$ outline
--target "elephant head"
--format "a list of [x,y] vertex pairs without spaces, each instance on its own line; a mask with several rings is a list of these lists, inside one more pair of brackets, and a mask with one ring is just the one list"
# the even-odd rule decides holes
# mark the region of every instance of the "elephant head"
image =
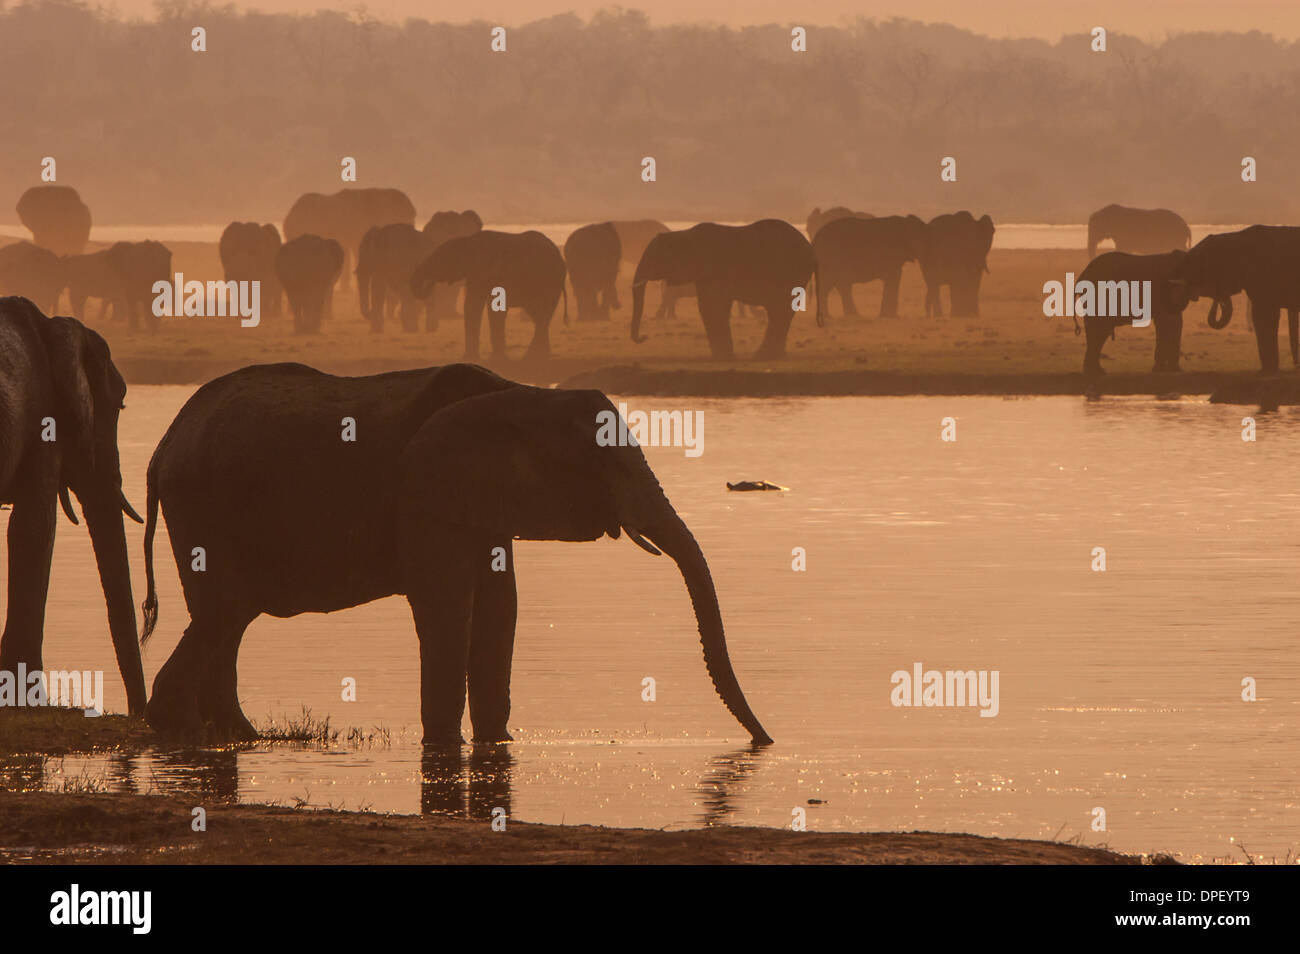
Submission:
[[16,208],[20,221],[32,232],[34,243],[60,255],[82,254],[85,248],[92,224],[90,211],[74,188],[66,186],[46,185],[30,188],[19,198]]
[[481,250],[478,236],[485,233],[477,232],[471,234],[454,237],[443,242],[412,272],[411,283],[412,294],[421,299],[427,298],[432,292],[436,282],[455,282],[467,278],[481,258]]
[[542,540],[589,541],[626,532],[631,540],[651,555],[667,554],[678,566],[694,608],[708,673],[724,704],[759,745],[772,742],[747,703],[729,659],[717,593],[700,546],[668,500],[639,448],[629,441],[625,447],[601,438],[619,422],[618,412],[601,392],[520,387],[464,399],[433,414],[407,446],[401,462],[401,524],[424,539],[446,526],[481,532],[483,541],[507,538]]
[[1187,252],[1174,272],[1171,282],[1190,302],[1206,296],[1213,300],[1206,320],[1212,328],[1221,329],[1229,324],[1233,315],[1232,296],[1242,291],[1244,287],[1243,277],[1247,263],[1241,260],[1241,254],[1232,234],[1214,234],[1203,239]]
[[671,286],[694,282],[706,277],[708,257],[699,254],[695,229],[679,231],[669,231],[654,236],[646,246],[638,264],[633,279],[633,313],[630,332],[632,341],[640,343],[647,339],[639,333],[643,313],[646,282],[662,280]]
[[1088,228],[1088,256],[1090,260],[1096,257],[1098,245],[1103,241],[1114,238],[1114,221],[1123,214],[1123,207],[1115,204],[1111,204],[1095,212],[1089,217]]
[[143,522],[123,494],[116,428],[126,392],[125,383],[112,362],[108,345],[103,338],[70,317],[53,317],[38,323],[49,361],[55,399],[56,435],[62,451],[59,499],[65,513],[74,524],[78,523],[67,491],[75,492],[86,518],[107,605],[110,632],[132,715],[143,713],[146,701],[122,515]]

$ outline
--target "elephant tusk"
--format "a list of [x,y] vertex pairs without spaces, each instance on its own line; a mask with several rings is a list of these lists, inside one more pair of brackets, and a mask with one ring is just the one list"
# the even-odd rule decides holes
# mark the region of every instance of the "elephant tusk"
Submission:
[[123,491],[119,487],[119,500],[122,511],[133,520],[142,525],[144,521],[134,509],[125,495]]
[[68,495],[68,487],[65,485],[59,489],[59,501],[64,512],[70,521],[75,525],[79,525],[79,521],[73,510],[70,499]]
[[637,532],[631,529],[625,527],[627,535],[633,542],[647,552],[653,555],[658,556],[662,555],[662,551],[646,540]]

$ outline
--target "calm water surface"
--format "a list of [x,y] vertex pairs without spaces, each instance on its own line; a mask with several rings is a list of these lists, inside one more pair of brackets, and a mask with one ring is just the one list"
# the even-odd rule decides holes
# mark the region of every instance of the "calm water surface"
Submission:
[[[1258,442],[1241,441],[1242,409],[1183,401],[971,398],[627,399],[632,408],[704,410],[704,456],[693,459],[670,447],[646,451],[666,490],[704,547],[721,597],[733,661],[752,706],[778,744],[756,752],[716,698],[705,673],[686,591],[674,566],[622,540],[585,544],[518,544],[520,609],[513,684],[512,745],[421,760],[416,641],[407,605],[398,597],[336,614],[254,622],[240,656],[240,698],[253,721],[311,713],[375,738],[322,749],[277,745],[196,754],[18,760],[0,773],[10,785],[63,789],[87,784],[126,791],[197,789],[209,797],[412,813],[426,810],[484,815],[497,805],[524,821],[680,828],[719,823],[785,827],[801,806],[812,830],[941,830],[1104,843],[1121,850],[1178,852],[1185,860],[1284,856],[1300,847],[1300,641],[1297,636],[1300,491],[1294,476],[1300,412],[1261,415]],[[125,709],[86,530],[60,522],[46,636],[47,667],[105,669],[109,710]],[[975,708],[894,708],[889,677],[919,662],[928,668],[1000,671],[1000,714],[982,719]],[[120,431],[126,493],[143,512],[145,465],[158,439],[192,388],[133,387]],[[159,532],[161,623],[145,660],[149,683],[188,622],[169,548]],[[728,494],[724,481],[765,478],[793,488],[788,494]],[[142,527],[127,524],[138,601],[143,596]],[[958,441],[940,442],[940,420],[955,417]],[[1257,680],[1258,702],[1241,701],[1242,678]],[[807,572],[791,571],[792,548],[806,548]],[[357,679],[357,702],[340,700],[343,678]],[[641,701],[645,676],[657,680],[657,702]],[[1107,572],[1092,572],[1093,549],[1106,548]],[[1105,809],[1107,831],[1092,831],[1093,808]]]

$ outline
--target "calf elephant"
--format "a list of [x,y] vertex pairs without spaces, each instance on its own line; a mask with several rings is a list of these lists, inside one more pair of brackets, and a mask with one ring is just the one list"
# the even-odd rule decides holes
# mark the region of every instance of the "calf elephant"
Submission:
[[92,223],[90,211],[73,187],[53,185],[45,185],[28,189],[19,199],[16,208],[20,221],[32,232],[34,243],[61,256],[82,253],[88,241]]
[[282,289],[275,268],[276,257],[282,245],[279,231],[272,223],[260,224],[253,222],[232,222],[224,229],[219,242],[219,252],[226,281],[256,281],[260,283],[261,314],[273,318],[281,314]]
[[765,219],[742,227],[703,223],[685,230],[659,234],[647,246],[634,274],[631,337],[637,343],[647,340],[640,333],[646,282],[659,279],[674,285],[692,281],[696,286],[700,311],[712,357],[722,360],[734,358],[730,321],[733,300],[764,307],[768,317],[766,332],[756,355],[761,360],[784,356],[796,294],[800,289],[806,302],[808,281],[818,270],[811,245],[797,229],[783,220]]
[[[310,234],[337,241],[344,253],[346,266],[350,261],[354,268],[361,240],[371,227],[395,223],[414,225],[415,209],[409,198],[400,190],[388,188],[346,188],[332,194],[307,193],[294,202],[284,221],[284,238],[286,242],[303,235]],[[349,269],[345,267],[340,272],[343,290],[347,290]]]
[[413,294],[425,299],[436,282],[466,281],[464,313],[467,359],[478,357],[483,309],[492,298],[489,320],[489,335],[494,358],[506,357],[505,321],[508,308],[522,308],[534,322],[535,330],[524,359],[543,358],[549,355],[549,324],[562,295],[565,300],[565,322],[568,318],[565,262],[557,245],[540,232],[508,233],[486,230],[444,241],[416,270],[411,280]]
[[159,282],[172,283],[171,251],[159,242],[149,240],[140,242],[117,242],[106,251],[105,260],[116,274],[119,296],[114,301],[114,319],[127,318],[131,330],[137,330],[142,319],[148,330],[155,331],[160,327],[160,317],[154,314],[153,306],[156,296],[154,286]]
[[41,308],[51,313],[57,309],[58,300],[67,280],[64,262],[53,252],[29,242],[19,242],[0,247],[0,295],[22,296],[35,302]]
[[608,320],[610,310],[621,308],[616,288],[621,254],[621,244],[617,230],[612,222],[582,226],[567,238],[564,248],[564,259],[575,294],[578,321]]
[[1193,246],[1174,273],[1174,280],[1185,284],[1190,300],[1208,297],[1213,300],[1208,316],[1209,325],[1216,328],[1226,327],[1233,314],[1232,295],[1246,291],[1262,370],[1275,373],[1279,368],[1278,333],[1280,310],[1287,309],[1291,333],[1293,362],[1298,359],[1296,339],[1296,310],[1300,308],[1300,227],[1255,225],[1235,232],[1209,235]]
[[[1180,372],[1181,338],[1184,311],[1188,303],[1186,286],[1171,280],[1186,257],[1186,251],[1173,251],[1160,254],[1138,255],[1121,252],[1107,252],[1093,259],[1079,277],[1078,282],[1124,282],[1151,282],[1150,316],[1155,333],[1155,356],[1152,370],[1156,372]],[[1084,317],[1086,341],[1083,369],[1085,376],[1105,373],[1099,364],[1104,340],[1114,334],[1115,327],[1132,324],[1132,318],[1094,316]]]
[[1166,209],[1140,209],[1111,204],[1090,215],[1088,226],[1088,253],[1090,261],[1096,257],[1098,244],[1108,239],[1113,240],[1117,251],[1144,254],[1153,254],[1190,248],[1191,229],[1179,214]]
[[0,672],[16,673],[20,664],[30,672],[43,671],[43,628],[57,518],[56,499],[74,525],[77,521],[68,492],[75,493],[86,518],[108,611],[108,624],[132,715],[144,712],[145,694],[122,514],[140,520],[122,492],[116,430],[127,387],[112,362],[108,344],[97,334],[68,317],[47,318],[25,297],[0,298],[0,503],[13,504],[7,530],[8,586],[5,629],[0,637]]
[[331,310],[334,286],[345,260],[344,251],[337,241],[314,235],[302,235],[285,243],[276,255],[276,274],[286,294],[294,316],[293,321],[295,334],[318,333],[323,319]]
[[941,288],[947,284],[950,288],[950,312],[953,317],[979,317],[979,292],[983,274],[988,271],[987,260],[995,231],[992,219],[987,214],[977,221],[969,212],[964,211],[937,216],[928,223],[925,244],[919,261],[926,286],[926,317],[942,317]]
[[902,268],[906,262],[917,260],[923,251],[927,226],[918,216],[911,215],[876,218],[841,217],[821,226],[812,242],[818,266],[818,306],[820,314],[828,314],[827,300],[832,289],[838,291],[845,316],[854,317],[858,315],[852,296],[852,284],[877,280],[883,281],[880,317],[897,317]]
[[[151,555],[158,507],[163,508],[191,622],[156,678],[147,712],[149,723],[162,731],[191,733],[207,722],[223,737],[256,737],[238,703],[236,658],[243,631],[257,616],[328,612],[399,594],[410,602],[420,646],[421,717],[425,744],[459,743],[467,688],[474,741],[508,741],[509,693],[516,615],[513,539],[589,541],[623,532],[651,554],[667,553],[681,569],[697,618],[708,672],[720,697],[757,743],[771,742],[743,696],[728,656],[717,594],[699,546],[662,491],[638,446],[603,446],[597,439],[598,414],[617,413],[601,392],[523,387],[470,364],[341,379],[295,363],[248,367],[205,384],[191,397],[168,429],[149,463],[145,553],[147,580],[144,639],[154,630],[158,611]],[[337,428],[343,415],[355,420],[360,441],[342,442]],[[195,546],[206,551],[206,571],[190,570]]]
[[[483,223],[479,215],[473,210],[459,211],[436,211],[421,230],[434,242],[430,252],[449,239],[476,233],[483,229]],[[430,330],[442,319],[456,317],[456,307],[458,295],[463,286],[462,282],[432,286],[427,304],[427,320]]]
[[[382,331],[387,311],[398,311],[402,329],[408,333],[419,329],[419,313],[424,303],[418,301],[411,288],[411,279],[416,269],[434,251],[435,243],[427,234],[403,223],[396,223],[370,229],[362,240],[357,260],[357,283],[363,317],[369,319],[373,333]],[[426,326],[432,328],[432,318],[426,318]]]
[[856,211],[844,206],[830,207],[824,211],[819,207],[812,210],[807,219],[806,232],[809,240],[813,241],[820,230],[830,222],[845,218],[855,218],[870,219],[874,217],[871,213]]

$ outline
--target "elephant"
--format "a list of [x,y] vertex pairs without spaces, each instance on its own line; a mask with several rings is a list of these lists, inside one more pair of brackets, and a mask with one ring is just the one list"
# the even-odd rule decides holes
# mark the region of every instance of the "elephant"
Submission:
[[[1076,287],[1083,282],[1151,282],[1151,319],[1155,334],[1154,372],[1180,372],[1180,351],[1184,312],[1189,302],[1185,286],[1170,280],[1184,261],[1187,252],[1177,250],[1159,254],[1137,255],[1124,252],[1107,252],[1092,260],[1076,281]],[[1132,324],[1132,319],[1095,316],[1085,316],[1086,343],[1083,370],[1086,376],[1103,374],[1099,359],[1105,339],[1113,335],[1115,327]]]
[[144,714],[145,690],[122,514],[141,521],[123,493],[117,441],[117,423],[127,389],[103,338],[71,317],[47,317],[29,300],[18,297],[0,298],[0,503],[12,504],[7,533],[8,561],[8,592],[5,627],[0,640],[0,671],[15,673],[21,664],[30,672],[43,671],[43,629],[57,519],[56,499],[71,522],[78,523],[68,492],[76,494],[88,526],[107,608],[108,623],[131,714]]
[[[621,261],[630,264],[634,270],[646,247],[655,236],[671,231],[667,225],[657,220],[644,219],[616,221],[612,222],[619,237],[621,249]],[[676,304],[683,297],[695,298],[694,284],[688,282],[674,285],[663,283],[659,306],[653,316],[656,320],[676,317]]]
[[563,253],[575,296],[578,321],[608,320],[611,309],[621,308],[616,287],[621,255],[621,244],[617,230],[612,222],[581,226],[574,231],[565,242]]
[[[348,188],[329,195],[308,192],[296,200],[285,218],[283,232],[286,242],[303,235],[312,234],[338,242],[345,254],[344,266],[351,262],[354,269],[361,239],[371,227],[395,223],[414,225],[415,209],[409,198],[400,190],[388,188]],[[348,290],[348,270],[345,266],[340,273],[342,290]]]
[[226,281],[256,281],[260,283],[260,305],[262,315],[271,318],[279,317],[282,310],[282,291],[275,267],[276,257],[282,245],[280,234],[275,225],[269,223],[261,224],[254,222],[232,222],[224,229],[219,242],[219,253]]
[[820,207],[814,208],[807,218],[806,232],[810,241],[814,240],[821,228],[833,221],[851,217],[865,219],[875,218],[871,213],[856,211],[843,206],[836,206],[823,211]]
[[1096,257],[1098,244],[1107,239],[1114,240],[1115,250],[1139,254],[1156,254],[1178,249],[1186,250],[1192,245],[1190,228],[1180,215],[1167,209],[1140,209],[1111,204],[1093,213],[1088,221],[1088,254],[1090,261]]
[[[459,211],[437,211],[424,226],[422,231],[433,240],[433,249],[449,239],[472,234],[482,230],[483,223],[479,215],[473,210]],[[445,286],[440,293],[435,285],[431,291],[427,312],[427,321],[432,329],[442,318],[456,318],[456,304],[463,282]]]
[[33,301],[42,309],[51,312],[56,310],[61,293],[66,284],[65,264],[54,252],[29,242],[16,242],[0,248],[0,295],[23,296]]
[[926,223],[915,215],[874,218],[845,216],[829,221],[817,231],[812,243],[819,270],[817,291],[819,312],[827,315],[830,290],[838,291],[845,317],[859,316],[852,295],[853,283],[883,280],[880,318],[897,317],[901,273],[905,263],[918,260],[924,249],[927,231]]
[[[640,334],[646,282],[660,279],[672,284],[695,283],[702,318],[713,359],[730,361],[734,356],[730,319],[733,301],[765,307],[768,319],[765,335],[756,355],[760,360],[783,357],[793,313],[793,297],[801,287],[806,301],[808,280],[816,275],[817,265],[811,245],[797,229],[781,219],[765,219],[743,226],[727,226],[705,222],[691,228],[657,235],[647,246],[637,266],[633,282],[632,341],[639,343],[647,339]],[[823,324],[819,311],[816,322]]]
[[114,318],[128,318],[130,329],[137,330],[141,316],[147,329],[157,331],[161,323],[152,306],[156,297],[154,286],[159,282],[172,283],[171,251],[159,242],[147,240],[139,242],[118,242],[106,250],[105,257],[108,264],[118,276],[120,297],[114,301]]
[[32,232],[34,243],[61,256],[83,253],[88,241],[92,223],[91,214],[75,189],[67,186],[45,185],[28,189],[19,199],[16,208],[21,223]]
[[950,286],[950,312],[953,317],[979,317],[979,292],[983,273],[988,272],[987,261],[995,230],[991,217],[986,215],[977,220],[968,211],[937,216],[928,223],[925,245],[919,261],[926,286],[926,317],[942,317],[940,290],[944,284]]
[[[428,235],[410,225],[396,223],[372,228],[363,237],[357,259],[357,283],[363,316],[370,321],[372,332],[381,333],[390,301],[400,312],[400,322],[403,330],[410,333],[419,329],[419,310],[428,303],[418,302],[411,289],[411,278],[417,268],[433,251],[435,243]],[[426,316],[426,327],[431,331],[435,323],[431,316]]]
[[298,236],[284,243],[277,254],[275,262],[276,273],[293,313],[294,334],[318,333],[323,319],[331,310],[334,287],[345,261],[345,252],[336,240],[309,234]]
[[1174,273],[1173,280],[1185,284],[1190,300],[1206,297],[1213,299],[1207,321],[1214,328],[1226,327],[1233,314],[1232,295],[1245,290],[1253,323],[1262,372],[1279,371],[1278,330],[1280,309],[1287,309],[1293,362],[1300,364],[1297,341],[1297,311],[1300,307],[1300,227],[1254,225],[1239,231],[1209,235],[1191,248]]
[[[508,233],[484,230],[445,241],[417,268],[411,279],[411,289],[417,298],[427,298],[436,282],[467,281],[464,310],[466,358],[474,359],[479,355],[482,314],[485,304],[493,298],[489,319],[489,335],[494,358],[506,357],[505,321],[508,308],[521,307],[533,321],[536,330],[524,357],[529,359],[549,357],[549,324],[562,295],[565,302],[564,321],[568,321],[565,262],[557,245],[540,232]],[[504,290],[504,302],[497,301],[498,289]]]
[[110,262],[109,248],[97,252],[65,256],[62,260],[70,307],[77,320],[85,322],[87,298],[95,298],[100,300],[98,320],[103,321],[112,307],[119,318],[127,312],[124,302],[125,289],[121,275]]
[[[335,377],[297,363],[250,366],[204,384],[185,404],[162,438],[149,464],[145,551],[147,585],[142,642],[147,642],[159,618],[151,548],[161,505],[190,616],[183,638],[155,677],[147,721],[162,733],[193,734],[206,725],[220,737],[253,738],[256,733],[239,708],[236,657],[245,628],[262,613],[283,618],[306,612],[331,612],[396,594],[407,597],[420,643],[421,721],[426,745],[459,744],[467,687],[474,742],[509,741],[510,675],[516,620],[514,539],[586,541],[624,532],[641,548],[676,561],[694,606],[708,671],[723,702],[757,743],[771,741],[744,698],[727,653],[719,602],[701,549],[664,494],[638,446],[598,441],[598,422],[619,420],[607,397],[599,391],[520,386],[475,365],[461,364],[361,377]],[[345,415],[356,421],[358,443],[340,441],[339,420]],[[206,571],[191,570],[194,547],[205,548]]]

